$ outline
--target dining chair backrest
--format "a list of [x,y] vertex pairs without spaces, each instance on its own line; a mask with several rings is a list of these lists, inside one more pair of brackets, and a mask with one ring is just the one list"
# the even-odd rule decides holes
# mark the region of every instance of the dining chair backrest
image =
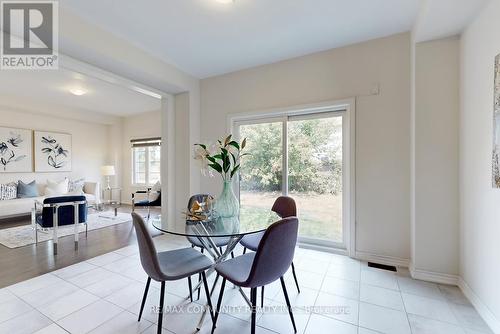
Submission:
[[275,201],[271,210],[276,213],[276,214],[282,218],[292,217],[296,217],[297,213],[296,204],[294,199],[288,196],[279,196]]
[[284,275],[289,268],[293,260],[297,240],[298,230],[298,219],[295,217],[288,217],[272,224],[265,232],[259,244],[259,246],[255,254],[254,261],[247,280],[245,286],[250,287],[257,287],[266,285],[278,279]]
[[138,243],[141,263],[143,268],[149,277],[157,281],[161,281],[162,271],[161,271],[157,254],[156,248],[146,225],[143,218],[139,215],[134,212],[132,214],[133,222],[136,232]]

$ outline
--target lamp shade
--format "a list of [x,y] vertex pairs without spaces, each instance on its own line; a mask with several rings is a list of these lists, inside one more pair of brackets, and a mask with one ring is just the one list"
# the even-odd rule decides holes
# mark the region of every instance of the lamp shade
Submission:
[[114,176],[115,174],[115,167],[111,165],[106,165],[108,166],[102,166],[101,169],[101,174],[104,176]]

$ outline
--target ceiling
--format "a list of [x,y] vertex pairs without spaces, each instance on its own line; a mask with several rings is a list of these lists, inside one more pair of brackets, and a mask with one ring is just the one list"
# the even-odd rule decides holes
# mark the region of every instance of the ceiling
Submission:
[[[89,111],[123,117],[144,112],[160,109],[160,100],[118,85],[112,84],[102,80],[61,68],[56,71],[2,71],[0,78],[0,91],[2,95],[15,99],[25,99],[28,95],[30,102],[37,102],[43,106],[57,106],[75,110]],[[70,89],[84,89],[87,93],[78,97],[70,93]],[[1,99],[6,102],[9,99]]]
[[274,62],[329,49],[411,30],[418,12],[419,0],[237,0],[229,4],[222,4],[214,0],[65,0],[60,2],[63,10],[69,10],[83,19],[122,38],[186,72],[199,78],[203,78]]
[[472,21],[489,0],[422,0],[419,13],[414,29],[416,43],[419,42],[451,36],[461,33],[463,29]]

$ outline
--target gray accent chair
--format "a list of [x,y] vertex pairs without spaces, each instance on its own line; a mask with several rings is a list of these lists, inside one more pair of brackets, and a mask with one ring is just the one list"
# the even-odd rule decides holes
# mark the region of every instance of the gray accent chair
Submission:
[[[296,217],[297,215],[296,203],[295,203],[294,199],[288,196],[279,196],[275,201],[271,210],[276,213],[279,217],[283,218],[292,217]],[[243,253],[245,254],[247,249],[252,251],[256,251],[263,236],[265,232],[256,233],[244,236],[239,243],[244,247]],[[294,280],[298,291],[300,294],[300,289],[297,278],[293,261],[291,265]],[[262,287],[261,296],[261,306],[263,306],[264,298],[264,287]]]
[[217,321],[221,306],[225,285],[227,280],[237,286],[251,289],[251,294],[250,298],[252,311],[251,322],[251,333],[254,334],[256,326],[256,309],[257,289],[280,279],[288,310],[295,332],[297,332],[295,323],[283,276],[289,268],[293,259],[297,240],[298,230],[298,219],[295,217],[289,217],[274,223],[264,233],[257,249],[255,253],[251,253],[245,254],[218,264],[215,266],[215,270],[223,279],[215,314],[213,321],[212,334],[215,330]]
[[142,316],[150,284],[152,279],[161,283],[160,300],[158,311],[158,326],[157,333],[162,333],[162,327],[163,311],[165,291],[165,282],[183,279],[195,274],[200,274],[203,280],[204,288],[208,301],[210,314],[213,320],[212,306],[205,271],[213,265],[213,262],[204,255],[192,248],[186,248],[161,252],[157,252],[152,238],[149,233],[143,218],[136,213],[132,213],[133,221],[137,236],[141,263],[148,277],[141,305],[138,321],[140,321]]

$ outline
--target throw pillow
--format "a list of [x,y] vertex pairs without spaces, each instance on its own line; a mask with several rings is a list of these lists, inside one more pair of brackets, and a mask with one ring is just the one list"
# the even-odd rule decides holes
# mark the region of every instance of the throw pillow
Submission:
[[79,178],[81,179],[73,180],[69,180],[68,187],[68,194],[77,195],[83,195],[84,191],[83,190],[85,182],[85,179],[83,178]]
[[48,196],[57,196],[64,195],[68,193],[68,185],[69,181],[66,177],[64,180],[57,182],[49,180],[47,180],[47,185],[45,191],[45,195]]
[[17,184],[15,183],[9,183],[7,184],[0,184],[0,200],[9,200],[17,198]]
[[17,187],[17,198],[25,198],[38,197],[39,195],[38,189],[35,180],[27,184],[20,180],[19,181]]
[[157,181],[153,186],[151,189],[151,194],[150,192],[149,200],[152,202],[158,199],[159,195],[158,191],[161,191],[161,185],[160,181]]

